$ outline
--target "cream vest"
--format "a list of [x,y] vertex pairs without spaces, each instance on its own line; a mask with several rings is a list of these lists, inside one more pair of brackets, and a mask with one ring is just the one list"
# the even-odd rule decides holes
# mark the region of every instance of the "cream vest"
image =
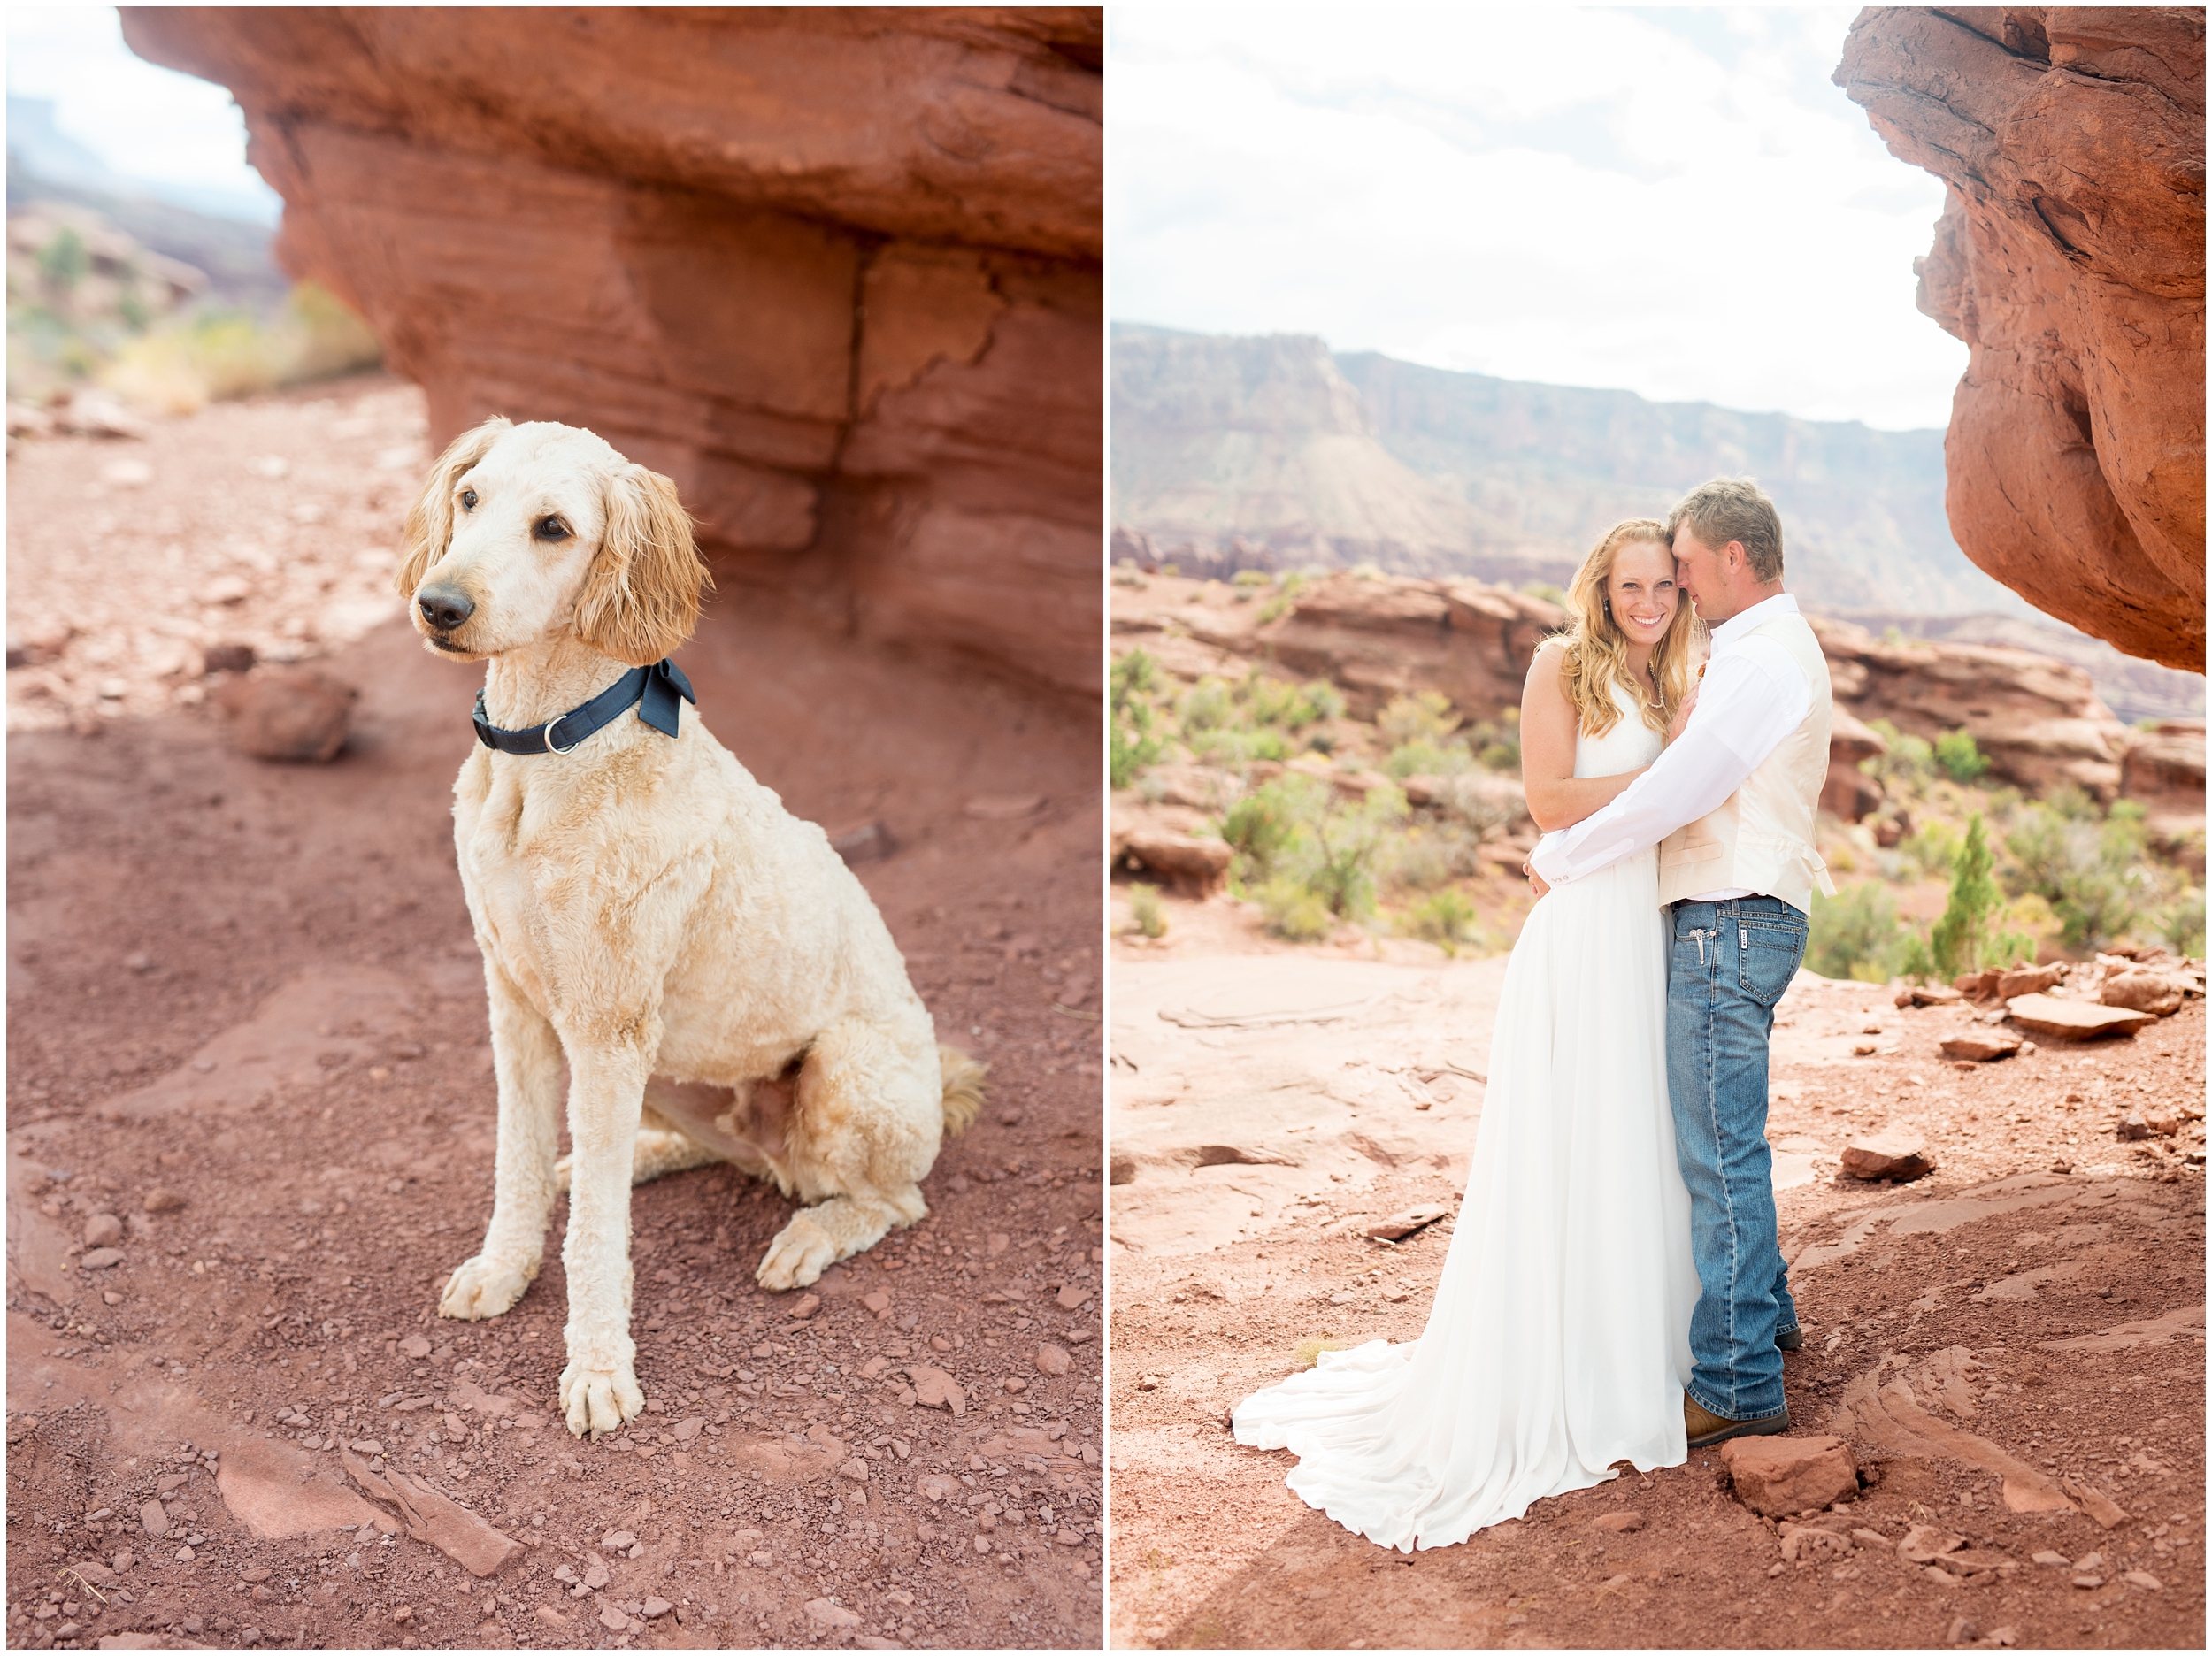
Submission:
[[1830,675],[1817,638],[1801,615],[1779,614],[1746,636],[1770,640],[1783,648],[1804,674],[1812,692],[1806,717],[1720,808],[1666,838],[1659,847],[1659,900],[1667,904],[1708,891],[1740,887],[1775,897],[1808,914],[1816,882],[1826,896],[1835,891],[1815,846],[1816,809],[1829,767],[1832,702]]

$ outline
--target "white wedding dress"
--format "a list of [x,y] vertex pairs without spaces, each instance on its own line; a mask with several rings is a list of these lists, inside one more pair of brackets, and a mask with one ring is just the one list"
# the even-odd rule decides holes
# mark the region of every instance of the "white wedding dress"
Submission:
[[[1665,1072],[1666,941],[1652,849],[1545,895],[1529,915],[1507,968],[1489,1058],[1489,1078],[1463,1203],[1427,1325],[1419,1341],[1396,1346],[1379,1340],[1321,1357],[1316,1368],[1245,1399],[1233,1415],[1236,1439],[1256,1448],[1290,1448],[1301,1460],[1286,1483],[1304,1501],[1372,1541],[1405,1551],[1460,1544],[1480,1528],[1521,1515],[1533,1500],[1608,1481],[1621,1459],[1643,1470],[1686,1460],[1682,1396],[1691,1367],[1687,1326],[1700,1289],[1691,1254],[1689,1201],[1678,1166]],[[1611,776],[1650,763],[1663,742],[1617,686],[1622,718],[1601,738],[1578,737],[1575,775]]]

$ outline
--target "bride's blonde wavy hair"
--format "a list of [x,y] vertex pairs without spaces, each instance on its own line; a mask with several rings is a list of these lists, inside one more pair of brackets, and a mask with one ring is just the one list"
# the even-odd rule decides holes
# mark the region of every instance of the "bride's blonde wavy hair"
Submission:
[[1635,695],[1647,725],[1664,733],[1689,689],[1695,623],[1692,604],[1678,595],[1674,619],[1654,649],[1651,665],[1660,697],[1653,706],[1646,684],[1639,683],[1627,666],[1628,640],[1610,613],[1606,589],[1618,552],[1624,546],[1648,542],[1671,550],[1664,525],[1652,519],[1630,519],[1611,527],[1586,558],[1569,590],[1566,605],[1572,617],[1569,629],[1559,636],[1563,641],[1563,682],[1584,733],[1594,737],[1609,732],[1621,716],[1609,687],[1618,682]]

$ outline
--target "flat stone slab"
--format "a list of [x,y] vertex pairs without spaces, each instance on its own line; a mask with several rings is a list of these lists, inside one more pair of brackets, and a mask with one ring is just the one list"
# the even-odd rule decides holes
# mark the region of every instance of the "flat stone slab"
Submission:
[[1453,1210],[1448,1203],[1423,1203],[1368,1226],[1363,1233],[1370,1238],[1394,1242],[1402,1239],[1447,1216]]
[[2131,1035],[2156,1020],[2154,1015],[2131,1009],[2059,999],[2037,993],[2016,997],[2008,1001],[2008,1014],[2015,1024],[2034,1034],[2058,1039],[2087,1039],[2116,1035]]
[[1946,1058],[1979,1062],[1989,1062],[2016,1054],[2024,1044],[2023,1038],[2008,1031],[1988,1029],[1975,1031],[1943,1040],[1939,1048]]

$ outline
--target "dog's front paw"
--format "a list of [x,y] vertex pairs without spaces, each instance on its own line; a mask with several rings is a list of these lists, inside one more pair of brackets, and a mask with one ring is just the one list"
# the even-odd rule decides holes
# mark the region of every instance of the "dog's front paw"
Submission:
[[772,1292],[812,1284],[840,1256],[835,1242],[809,1212],[796,1214],[771,1244],[757,1272],[757,1282]]
[[612,1368],[592,1366],[577,1360],[565,1367],[559,1382],[559,1400],[569,1429],[577,1438],[596,1437],[615,1431],[642,1411],[645,1399],[631,1364],[626,1361]]
[[442,1317],[466,1320],[480,1320],[501,1315],[518,1302],[528,1287],[532,1276],[526,1269],[479,1254],[458,1267],[449,1279],[440,1300],[439,1313]]

